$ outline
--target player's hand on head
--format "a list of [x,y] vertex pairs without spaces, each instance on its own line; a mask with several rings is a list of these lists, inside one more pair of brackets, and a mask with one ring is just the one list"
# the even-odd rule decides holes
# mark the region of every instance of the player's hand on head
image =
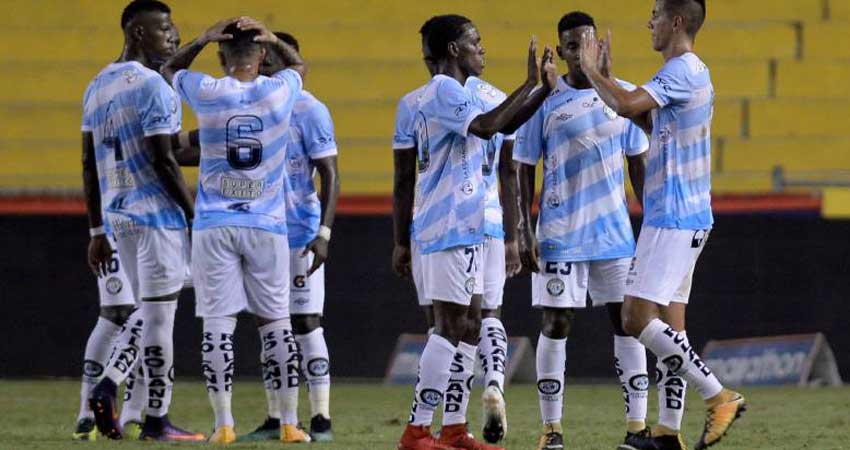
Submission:
[[240,30],[247,31],[257,31],[258,35],[254,37],[254,41],[260,43],[268,43],[275,42],[277,38],[262,22],[250,17],[240,17],[237,22],[237,26]]
[[600,50],[598,41],[594,30],[591,27],[582,34],[581,42],[580,63],[582,70],[587,74],[597,70],[599,65],[599,56]]
[[321,237],[315,237],[310,243],[309,242],[300,256],[305,257],[311,252],[313,253],[313,260],[311,266],[306,273],[308,277],[313,273],[327,260],[328,252],[328,241]]
[[540,75],[544,85],[551,90],[555,88],[559,76],[557,66],[554,61],[554,52],[549,46],[545,46],[541,62]]
[[409,247],[398,244],[394,246],[392,257],[392,266],[395,273],[405,279],[412,279],[411,258],[411,251]]
[[239,20],[239,18],[228,18],[230,19],[225,19],[218,22],[206,30],[200,39],[204,42],[219,42],[229,40],[234,37],[228,33],[224,33],[225,28]]
[[93,273],[97,276],[105,275],[107,272],[107,267],[112,257],[112,249],[105,235],[99,235],[91,238],[88,248],[88,264]]
[[508,278],[518,275],[522,268],[519,252],[519,244],[515,241],[506,242],[505,247],[506,274]]
[[537,58],[537,36],[532,35],[529,45],[527,58],[528,82],[533,83],[535,86],[540,80],[540,63]]

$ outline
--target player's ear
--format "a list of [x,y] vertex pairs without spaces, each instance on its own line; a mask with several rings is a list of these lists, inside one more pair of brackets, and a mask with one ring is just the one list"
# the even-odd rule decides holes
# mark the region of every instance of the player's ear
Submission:
[[130,34],[134,41],[139,42],[143,40],[144,35],[145,31],[143,26],[136,24],[130,26]]
[[447,47],[448,52],[447,52],[449,56],[453,57],[457,57],[459,53],[459,47],[456,41],[453,41],[448,43],[448,49]]

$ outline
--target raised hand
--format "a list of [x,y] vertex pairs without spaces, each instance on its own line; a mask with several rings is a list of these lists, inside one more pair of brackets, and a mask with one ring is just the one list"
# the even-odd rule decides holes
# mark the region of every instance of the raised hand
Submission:
[[238,18],[228,18],[230,19],[225,19],[218,22],[206,30],[198,40],[205,44],[211,42],[219,42],[229,40],[234,37],[228,33],[224,33],[224,29],[233,23],[237,22]]
[[254,37],[254,41],[260,43],[268,43],[275,42],[277,38],[263,23],[250,17],[243,17],[238,18],[237,26],[240,30],[247,31],[256,30],[259,34]]
[[600,46],[595,34],[595,31],[591,28],[584,32],[582,36],[581,43],[580,63],[582,70],[586,75],[598,71],[600,55]]
[[540,65],[537,59],[537,38],[533,35],[531,38],[528,51],[527,64],[528,74],[527,81],[535,86],[540,80]]
[[541,60],[540,71],[540,76],[543,81],[545,87],[552,91],[555,87],[559,76],[557,67],[554,61],[554,56],[555,52],[548,46],[546,46]]
[[606,38],[602,41],[600,43],[599,70],[601,74],[607,78],[611,76],[612,59],[611,52],[611,29],[607,30]]

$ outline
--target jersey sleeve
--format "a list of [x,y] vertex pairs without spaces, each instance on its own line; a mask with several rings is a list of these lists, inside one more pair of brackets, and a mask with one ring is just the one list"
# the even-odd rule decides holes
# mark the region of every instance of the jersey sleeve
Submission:
[[513,160],[529,165],[536,165],[541,156],[544,147],[543,132],[543,109],[541,106],[534,114],[517,132],[517,137],[513,151]]
[[689,70],[686,62],[678,58],[667,62],[657,74],[647,83],[641,86],[656,102],[661,108],[671,104],[686,103],[692,94],[692,90],[688,81],[688,76]]
[[393,138],[393,149],[407,149],[416,147],[414,125],[414,114],[411,107],[407,103],[406,99],[402,98],[397,107],[395,119],[395,128]]
[[161,77],[153,76],[146,80],[137,100],[140,120],[145,137],[161,134],[171,134],[175,132],[175,123],[179,123],[178,117],[180,113],[178,100],[173,91]]
[[300,121],[303,144],[310,159],[314,160],[336,155],[338,155],[334,132],[334,125],[329,111],[325,105],[318,103],[306,112],[306,117]]
[[292,69],[284,69],[274,74],[272,78],[282,81],[288,86],[292,94],[292,98],[297,98],[303,88],[303,80],[299,72]]
[[476,117],[482,114],[482,110],[479,102],[474,99],[470,92],[454,80],[446,79],[438,87],[435,101],[436,105],[435,117],[445,128],[465,137],[467,136],[469,126]]
[[176,91],[181,98],[194,108],[198,102],[199,94],[203,88],[208,88],[214,84],[215,79],[209,75],[184,69],[177,72],[174,76],[172,83]]
[[626,123],[626,129],[622,136],[623,140],[622,144],[624,151],[627,156],[635,156],[643,153],[647,151],[649,147],[649,141],[643,130],[631,121],[627,120]]
[[83,101],[83,107],[81,129],[82,132],[91,132],[93,128],[93,119],[92,115],[93,111],[91,111],[90,99],[93,87],[93,83],[90,83],[87,88],[84,94]]

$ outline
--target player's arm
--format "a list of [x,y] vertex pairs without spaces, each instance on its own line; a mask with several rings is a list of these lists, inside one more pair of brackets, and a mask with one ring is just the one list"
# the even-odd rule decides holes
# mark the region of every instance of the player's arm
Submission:
[[519,187],[520,239],[520,258],[523,266],[527,267],[534,272],[539,272],[538,255],[538,245],[536,236],[533,228],[532,207],[535,187],[536,165],[520,162],[518,171]]
[[513,158],[514,140],[504,140],[500,150],[499,174],[500,200],[503,210],[503,226],[505,234],[506,272],[508,278],[518,274],[522,266],[520,262],[517,237],[519,218],[519,203],[517,185],[517,168]]
[[647,156],[646,151],[637,155],[631,156],[627,156],[628,170],[630,181],[636,197],[640,205],[643,206],[643,191],[645,176]]
[[[485,139],[489,139],[498,132],[505,134],[512,134],[533,115],[554,87],[558,77],[553,58],[554,52],[547,46],[544,51],[540,64],[538,64],[536,57],[536,40],[532,38],[528,52],[528,76],[525,82],[517,89],[503,102],[492,110],[477,117],[470,123],[468,131],[476,136]],[[541,77],[544,83],[540,89],[534,90]]]
[[170,58],[165,62],[161,68],[160,72],[169,84],[173,84],[173,80],[176,73],[181,70],[188,69],[207,44],[231,39],[233,35],[222,33],[225,28],[240,19],[232,18],[220,21],[204,32],[201,36],[182,47]]
[[199,167],[200,156],[199,129],[188,131],[182,131],[172,134],[171,139],[171,143],[175,158],[179,166],[184,167]]
[[254,38],[255,42],[266,44],[269,50],[274,52],[279,58],[273,58],[272,61],[282,63],[282,66],[270,68],[272,72],[277,72],[286,69],[291,69],[299,73],[303,80],[307,73],[307,66],[300,54],[294,47],[281,40],[262,23],[250,17],[241,17],[237,22],[237,26],[243,30],[255,30],[260,33]]
[[[610,48],[610,30],[607,39],[601,45],[597,40],[594,32],[585,32],[582,37],[581,48],[581,67],[602,100],[620,116],[628,118],[649,133],[651,129],[651,123],[649,119],[649,112],[660,106],[653,97],[641,87],[631,91],[627,90],[616,81],[610,72],[610,61],[607,56]],[[607,67],[607,73],[603,73],[602,67]],[[599,51],[602,45],[603,50]]]
[[91,238],[89,243],[87,259],[90,269],[97,275],[106,273],[106,267],[112,256],[112,250],[105,233],[102,215],[101,200],[99,181],[96,165],[95,151],[93,134],[89,131],[83,131],[82,136],[82,172],[85,200],[90,228],[90,234]]
[[312,161],[319,175],[321,190],[319,194],[321,206],[321,222],[319,235],[305,247],[304,253],[312,251],[314,255],[313,263],[307,272],[308,277],[327,260],[330,233],[334,220],[340,189],[340,181],[338,173],[337,157],[334,155],[316,159]]
[[412,279],[410,240],[416,178],[416,162],[417,152],[415,148],[394,149],[393,153],[394,165],[393,196],[393,220],[394,246],[392,261],[395,272],[404,278]]
[[159,179],[166,191],[182,210],[190,226],[194,216],[194,209],[193,200],[171,148],[171,134],[156,134],[144,138],[145,146],[152,156],[152,165]]

